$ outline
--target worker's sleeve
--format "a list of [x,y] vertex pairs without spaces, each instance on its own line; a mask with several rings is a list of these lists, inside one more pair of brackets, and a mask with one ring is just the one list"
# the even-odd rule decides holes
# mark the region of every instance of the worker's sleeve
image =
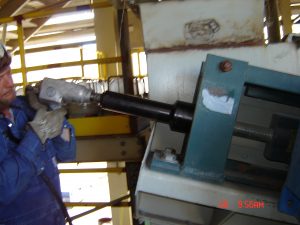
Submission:
[[72,125],[66,120],[65,120],[63,125],[63,129],[67,129],[66,128],[70,130],[70,141],[65,141],[60,135],[52,139],[54,145],[56,150],[56,157],[59,162],[63,162],[74,161],[76,157],[76,146],[75,131]]
[[30,129],[29,129],[20,143],[15,149],[9,149],[4,143],[4,138],[5,137],[1,136],[2,140],[1,139],[2,144],[0,152],[0,204],[7,204],[16,198],[18,194],[25,190],[31,181],[31,179],[39,174],[44,170],[44,166],[43,162],[38,158],[42,150],[43,152],[43,147],[36,134]]

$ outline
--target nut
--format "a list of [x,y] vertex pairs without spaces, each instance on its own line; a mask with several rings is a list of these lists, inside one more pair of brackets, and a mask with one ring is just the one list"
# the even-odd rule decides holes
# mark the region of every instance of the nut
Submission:
[[219,65],[220,70],[223,72],[228,72],[232,70],[232,63],[230,61],[226,60],[224,61],[222,61]]

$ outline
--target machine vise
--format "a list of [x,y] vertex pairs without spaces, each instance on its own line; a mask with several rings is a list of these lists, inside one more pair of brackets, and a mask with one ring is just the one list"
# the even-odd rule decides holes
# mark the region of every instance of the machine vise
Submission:
[[[274,191],[282,190],[279,205],[280,210],[293,216],[300,217],[300,182],[295,171],[299,171],[300,139],[300,80],[298,76],[252,66],[243,61],[212,55],[207,55],[207,59],[202,65],[193,101],[189,102],[177,101],[174,105],[107,91],[101,95],[87,90],[79,91],[70,84],[64,84],[63,88],[59,88],[60,84],[58,80],[45,79],[42,83],[39,97],[43,101],[54,103],[78,101],[98,102],[103,109],[120,113],[144,117],[169,125],[170,130],[165,128],[161,131],[154,127],[143,163],[142,169],[179,176],[200,182],[207,182],[213,185],[221,185],[228,182],[241,184]],[[252,165],[248,162],[241,162],[229,156],[231,150],[234,137],[238,137],[238,142],[242,142],[246,139],[262,144],[263,148],[262,152],[266,161],[271,161],[272,166]],[[263,114],[258,122],[253,123],[257,113],[242,109],[241,104],[244,98],[251,102],[254,98],[261,106],[268,102],[272,103],[267,115]],[[168,137],[168,131],[173,146],[163,145],[160,138],[154,139],[161,134]],[[207,203],[201,199],[198,203],[217,207],[217,203]],[[239,212],[238,206],[232,206],[228,208]],[[277,111],[276,106],[289,108]],[[239,199],[238,194],[234,199]],[[61,90],[69,90],[65,92]],[[272,106],[275,110],[271,110]],[[260,121],[264,121],[263,125]],[[177,133],[181,133],[178,137]]]

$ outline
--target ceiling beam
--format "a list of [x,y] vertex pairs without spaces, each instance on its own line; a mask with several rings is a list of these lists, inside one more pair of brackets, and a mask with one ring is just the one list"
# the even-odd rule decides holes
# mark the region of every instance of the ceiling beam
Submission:
[[[85,41],[81,42],[67,44],[59,45],[46,46],[44,47],[32,48],[26,49],[26,53],[34,53],[38,52],[54,50],[70,48],[78,48],[84,46],[82,45],[96,44],[96,41]],[[19,54],[19,51],[16,51],[15,54]]]
[[111,7],[113,6],[109,3],[105,2],[98,3],[94,3],[87,5],[79,5],[75,7],[71,7],[61,8],[57,7],[57,9],[37,10],[33,12],[31,12],[25,13],[17,17],[12,17],[0,18],[0,23],[5,23],[12,22],[19,19],[32,19],[36,18],[47,17],[51,16],[55,14],[60,14],[79,11],[91,10],[97,8],[104,8]]
[[[33,37],[35,33],[37,33],[48,19],[48,17],[54,14],[69,12],[73,12],[77,11],[88,10],[95,8],[111,7],[111,4],[105,1],[103,2],[99,2],[88,5],[81,5],[74,7],[63,8],[63,6],[69,3],[69,1],[61,1],[61,7],[58,7],[58,3],[56,3],[57,8],[50,8],[51,6],[49,7],[45,10],[36,10],[35,12],[27,13],[23,14],[22,17],[26,19],[27,18],[37,18],[33,20],[32,21],[37,24],[38,28],[34,28],[24,29],[24,42],[26,42],[31,38]],[[13,48],[12,53],[13,53],[17,50],[18,46],[18,42],[14,40],[12,40],[7,43]]]
[[58,34],[49,35],[36,37],[32,37],[26,44],[28,46],[54,42],[63,40],[65,39],[78,38],[78,39],[86,37],[86,36],[95,35],[95,32],[93,28],[89,28],[87,29],[83,29],[76,31],[69,31]]
[[[6,32],[6,39],[17,39],[18,37],[18,35],[16,33],[12,32]],[[1,31],[0,34],[1,37],[3,35]]]
[[300,0],[290,0],[291,4],[300,3]]
[[[32,36],[38,32],[47,21],[50,18],[48,17],[44,17],[40,18],[35,18],[30,21],[36,24],[36,27],[32,28],[24,28],[24,42],[26,43]],[[35,11],[37,11],[45,9],[49,10],[62,8],[64,6],[70,1],[68,0],[63,0],[54,4],[51,4],[54,2],[51,0],[45,0],[47,1],[42,1],[47,5],[38,10]],[[14,53],[18,48],[18,40],[11,40],[7,42],[7,46],[8,45],[12,48],[11,52]]]
[[66,31],[70,30],[86,28],[90,28],[94,26],[94,19],[88,19],[88,20],[72,22],[60,24],[50,25],[43,26],[39,31],[38,34],[50,33],[60,31]]
[[0,18],[15,16],[21,8],[22,8],[31,0],[25,0],[27,1],[21,0],[8,0],[4,6],[0,8]]

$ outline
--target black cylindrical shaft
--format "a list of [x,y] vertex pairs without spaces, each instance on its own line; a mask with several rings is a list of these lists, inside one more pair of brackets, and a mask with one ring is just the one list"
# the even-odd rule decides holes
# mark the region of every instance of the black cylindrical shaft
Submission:
[[259,141],[264,142],[268,142],[272,141],[273,137],[273,131],[272,129],[259,126],[246,123],[238,122],[237,122],[234,128],[234,133],[233,133],[235,136],[242,137]]
[[189,132],[190,127],[192,122],[194,110],[193,104],[182,102],[177,102],[173,105],[159,102],[151,100],[141,98],[129,95],[122,94],[114,92],[107,91],[102,94],[92,96],[92,101],[96,101],[99,102],[102,108],[107,110],[121,113],[130,115],[139,116],[155,120],[160,122],[169,124],[172,130],[182,132]]
[[[165,123],[169,124],[170,128],[174,131],[183,132],[189,132],[192,124],[194,112],[194,105],[190,103],[178,101],[173,105],[150,100],[128,95],[126,95],[114,92],[107,91],[102,94],[96,94],[92,95],[91,101],[99,102],[102,108],[107,110],[130,115],[139,116],[155,120],[159,122]],[[266,142],[270,142],[273,137],[273,130],[271,129],[249,124],[245,123],[237,122],[234,128],[233,135],[250,139],[258,141]]]
[[150,100],[147,100],[133,96],[107,91],[102,94],[100,102],[102,108],[108,110],[125,114],[136,115],[152,119],[158,120],[167,124],[169,121],[172,108],[172,105],[167,104]]
[[169,122],[170,127],[173,131],[184,132],[189,132],[190,130],[193,119],[194,109],[194,105],[190,103],[180,101],[176,101],[174,105],[171,106],[173,107],[172,110],[171,119]]

